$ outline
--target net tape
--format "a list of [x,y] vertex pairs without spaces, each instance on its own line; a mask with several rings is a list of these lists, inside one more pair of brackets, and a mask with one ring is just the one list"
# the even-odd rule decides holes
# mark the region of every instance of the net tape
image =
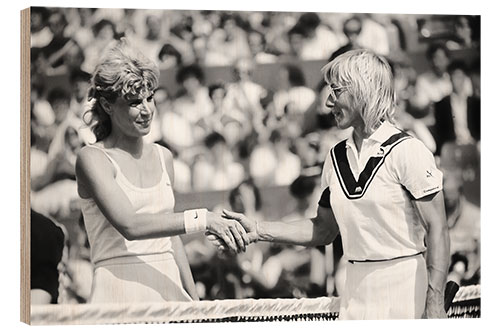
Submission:
[[[318,298],[286,299],[252,299],[185,302],[143,303],[93,304],[36,305],[31,307],[31,324],[38,325],[104,324],[160,323],[179,322],[224,322],[281,321],[300,321],[333,320],[337,319],[340,305],[340,297],[320,297]],[[463,287],[458,291],[448,312],[449,318],[475,318],[480,317],[480,285]]]

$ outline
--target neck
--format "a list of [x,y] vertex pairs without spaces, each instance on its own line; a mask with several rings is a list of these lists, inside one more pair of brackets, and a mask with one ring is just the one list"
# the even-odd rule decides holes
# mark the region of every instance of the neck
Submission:
[[124,151],[130,153],[133,157],[137,158],[141,156],[143,151],[144,143],[142,137],[137,137],[127,136],[122,133],[118,133],[112,130],[111,134],[106,138],[104,143],[109,144],[109,148],[116,148]]
[[358,151],[358,153],[361,149],[363,140],[368,138],[373,132],[367,130],[364,125],[354,127],[353,134],[354,142]]

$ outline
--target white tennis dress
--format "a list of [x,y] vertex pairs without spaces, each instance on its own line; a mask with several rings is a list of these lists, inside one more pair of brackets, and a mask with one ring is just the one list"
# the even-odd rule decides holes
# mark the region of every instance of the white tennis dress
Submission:
[[[169,237],[130,241],[124,238],[111,224],[102,213],[93,199],[82,199],[82,210],[91,250],[91,259],[94,265],[94,272],[91,295],[89,301],[91,303],[140,302],[187,301],[193,300],[183,288],[178,267],[174,259],[171,241]],[[156,145],[158,156],[162,169],[162,176],[160,182],[152,187],[140,188],[130,183],[122,173],[117,163],[101,148],[89,145],[100,150],[108,157],[116,170],[116,181],[131,202],[136,212],[140,214],[165,214],[173,212],[175,201],[171,184],[167,171],[160,146]]]

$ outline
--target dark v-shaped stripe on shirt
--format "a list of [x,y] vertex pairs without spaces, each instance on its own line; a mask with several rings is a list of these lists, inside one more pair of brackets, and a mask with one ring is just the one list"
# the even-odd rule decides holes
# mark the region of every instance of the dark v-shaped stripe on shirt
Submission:
[[347,139],[337,144],[331,152],[334,168],[340,183],[342,190],[348,199],[358,199],[362,197],[379,169],[385,161],[385,159],[395,146],[406,139],[412,137],[404,131],[393,135],[387,140],[381,144],[381,152],[380,156],[371,156],[362,172],[360,173],[358,182],[356,181],[353,174],[347,158],[346,145]]

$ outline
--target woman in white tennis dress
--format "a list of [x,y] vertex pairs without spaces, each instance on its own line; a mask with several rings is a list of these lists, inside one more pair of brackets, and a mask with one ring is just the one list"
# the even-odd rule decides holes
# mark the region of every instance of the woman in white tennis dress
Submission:
[[172,155],[166,148],[144,142],[143,137],[149,133],[154,112],[156,111],[153,94],[158,85],[159,72],[157,66],[123,41],[110,50],[97,66],[92,78],[89,94],[92,104],[89,123],[97,139],[96,143],[82,149],[75,164],[79,194],[82,199],[82,210],[91,248],[91,259],[95,267],[93,284],[90,299],[90,303],[185,301],[198,300],[193,279],[179,234],[209,230],[229,242],[234,251],[243,250],[248,242],[245,231],[237,222],[220,217],[204,209],[198,209],[177,213],[173,212],[175,202],[172,187],[174,177]]

